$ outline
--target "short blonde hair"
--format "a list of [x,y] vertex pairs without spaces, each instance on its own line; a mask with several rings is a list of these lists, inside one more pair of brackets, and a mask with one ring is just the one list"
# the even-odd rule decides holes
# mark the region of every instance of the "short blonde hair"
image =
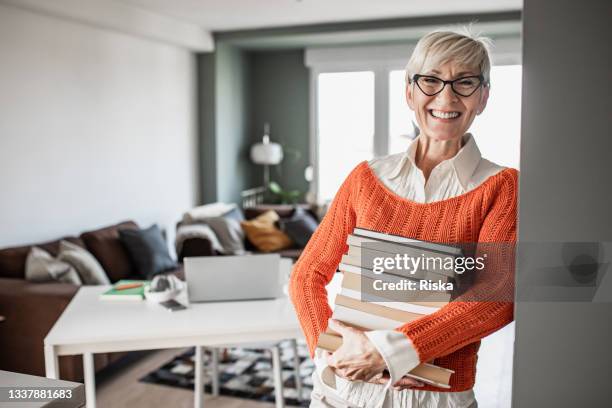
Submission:
[[406,66],[406,86],[410,83],[413,76],[442,65],[450,61],[454,61],[468,68],[477,69],[483,76],[486,84],[490,84],[490,70],[491,64],[489,54],[489,50],[493,42],[487,37],[472,34],[471,27],[463,27],[456,30],[438,30],[428,33],[419,40]]

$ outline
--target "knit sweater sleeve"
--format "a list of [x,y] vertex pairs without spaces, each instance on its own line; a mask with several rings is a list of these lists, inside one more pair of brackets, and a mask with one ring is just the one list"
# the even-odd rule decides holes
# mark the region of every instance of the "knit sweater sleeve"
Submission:
[[480,230],[475,257],[486,255],[485,269],[480,273],[466,296],[462,296],[435,312],[415,321],[406,324],[397,329],[405,334],[413,343],[421,362],[431,361],[435,358],[445,356],[498,330],[513,320],[514,275],[517,205],[517,172],[513,171],[497,192]]
[[355,192],[358,188],[358,180],[366,164],[364,161],[354,169],[345,180],[337,192],[325,216],[312,236],[292,270],[289,287],[290,295],[312,356],[313,356],[320,333],[326,330],[332,311],[328,303],[326,285],[331,281],[343,255],[347,250],[347,237],[354,229],[356,222],[355,208],[353,204]]

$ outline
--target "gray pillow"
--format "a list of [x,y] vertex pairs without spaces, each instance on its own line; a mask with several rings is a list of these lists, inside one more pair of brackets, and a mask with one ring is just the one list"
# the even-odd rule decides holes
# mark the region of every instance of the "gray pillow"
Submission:
[[290,219],[282,219],[279,221],[280,229],[283,231],[296,243],[299,248],[304,248],[317,228],[318,227],[318,223],[314,217],[300,207],[296,207],[294,214]]
[[139,274],[148,279],[150,279],[157,274],[176,268],[176,263],[171,257],[161,231],[158,226],[155,224],[148,228],[136,230],[130,229],[120,229],[119,234],[120,240],[126,248],[135,267]]
[[236,218],[223,216],[219,217],[206,218],[204,221],[214,232],[223,249],[221,253],[228,255],[240,255],[245,253],[244,241],[245,236],[239,221]]
[[70,264],[54,258],[46,251],[37,247],[32,247],[28,255],[26,260],[25,277],[27,281],[34,282],[51,282],[53,281],[81,285],[82,283],[78,273],[74,267]]
[[87,250],[75,244],[62,240],[60,243],[60,252],[57,259],[65,262],[73,266],[79,274],[84,285],[107,285],[111,283],[103,268],[94,256]]

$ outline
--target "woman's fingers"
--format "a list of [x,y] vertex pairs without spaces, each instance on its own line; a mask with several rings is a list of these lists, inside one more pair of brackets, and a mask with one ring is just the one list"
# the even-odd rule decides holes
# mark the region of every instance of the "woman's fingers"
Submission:
[[422,387],[425,385],[424,383],[415,379],[408,377],[404,377],[398,381],[393,385],[394,389],[399,390]]
[[388,373],[384,372],[377,375],[368,380],[367,382],[377,384],[386,384],[389,380],[390,379]]
[[386,365],[384,360],[381,355],[365,334],[361,331],[353,328],[335,320],[331,319],[328,327],[342,335],[343,339],[342,345],[332,354],[326,354],[326,360],[328,365],[333,368],[340,376],[353,381],[367,381],[382,372]]
[[[369,371],[343,364],[337,364],[333,354],[328,353],[328,363],[336,375],[351,381],[363,381],[376,384],[386,384],[389,380],[389,373],[383,372],[372,375]],[[423,387],[425,383],[410,377],[404,377],[393,385],[393,388],[398,391],[407,389]]]

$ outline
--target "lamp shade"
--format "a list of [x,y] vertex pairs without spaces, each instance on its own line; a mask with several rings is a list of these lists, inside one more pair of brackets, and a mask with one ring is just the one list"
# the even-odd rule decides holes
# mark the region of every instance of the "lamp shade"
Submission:
[[264,137],[263,143],[258,143],[252,146],[250,152],[250,156],[252,161],[257,164],[264,165],[274,165],[278,164],[282,161],[283,157],[283,150],[281,145],[277,143],[269,142],[269,139]]

